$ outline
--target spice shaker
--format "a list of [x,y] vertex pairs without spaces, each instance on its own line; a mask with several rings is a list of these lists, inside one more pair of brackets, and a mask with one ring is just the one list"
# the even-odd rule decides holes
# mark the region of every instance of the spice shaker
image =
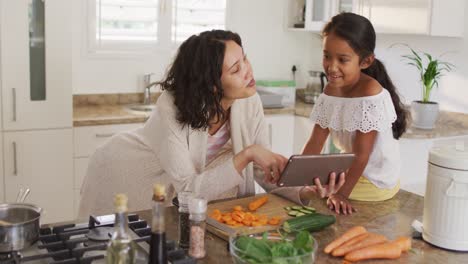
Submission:
[[189,214],[190,216],[188,203],[193,193],[188,191],[183,191],[185,192],[179,192],[177,197],[179,206],[178,210],[179,216],[179,247],[186,250],[189,249],[190,241],[190,225]]
[[189,201],[190,221],[190,240],[189,255],[194,258],[198,259],[202,258],[206,255],[205,246],[205,235],[207,202],[207,200],[203,199],[194,198]]

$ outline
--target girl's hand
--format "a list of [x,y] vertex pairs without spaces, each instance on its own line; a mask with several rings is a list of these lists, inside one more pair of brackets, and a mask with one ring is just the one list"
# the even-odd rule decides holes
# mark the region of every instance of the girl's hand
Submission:
[[276,183],[278,180],[288,161],[287,158],[279,154],[277,154],[259,145],[252,145],[245,149],[247,154],[248,160],[252,161],[258,165],[263,169],[264,173],[264,181],[267,183],[277,184]]
[[337,183],[336,182],[336,173],[332,172],[329,177],[329,183],[331,184],[326,185],[322,185],[319,178],[315,178],[314,181],[315,185],[311,186],[305,186],[301,191],[301,197],[305,198],[310,199],[314,196],[318,196],[321,198],[329,197],[332,194],[334,194],[338,192],[340,188],[344,185],[345,181],[345,174],[344,172],[340,173],[339,179]]
[[334,210],[336,214],[338,214],[342,213],[345,215],[349,214],[351,215],[353,211],[356,211],[346,197],[338,193],[333,194],[328,197],[327,201],[327,205],[332,212]]

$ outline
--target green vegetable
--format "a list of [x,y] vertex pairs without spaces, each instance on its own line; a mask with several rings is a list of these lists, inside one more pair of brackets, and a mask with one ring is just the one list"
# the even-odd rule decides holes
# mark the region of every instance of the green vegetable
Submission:
[[296,216],[299,212],[300,211],[292,210],[288,212],[288,215],[292,216]]
[[262,264],[271,263],[278,264],[289,263],[302,264],[309,263],[310,260],[299,258],[286,260],[282,258],[287,258],[304,255],[313,251],[314,241],[311,235],[306,231],[302,231],[297,234],[294,240],[289,240],[283,237],[282,237],[277,241],[268,240],[268,235],[265,231],[261,239],[251,237],[241,236],[236,240],[235,245],[240,251],[235,253],[243,260],[249,263]]
[[284,207],[285,210],[288,211],[288,215],[293,216],[302,216],[302,215],[315,213],[315,208],[306,206],[293,206],[291,207],[287,206],[289,207]]
[[306,230],[310,232],[317,231],[321,230],[330,225],[336,222],[336,218],[332,215],[325,215],[317,213],[313,213],[315,214],[311,214],[300,216],[296,214],[297,217],[288,220],[284,222],[282,226],[285,231],[289,233],[292,232],[297,232],[301,231]]

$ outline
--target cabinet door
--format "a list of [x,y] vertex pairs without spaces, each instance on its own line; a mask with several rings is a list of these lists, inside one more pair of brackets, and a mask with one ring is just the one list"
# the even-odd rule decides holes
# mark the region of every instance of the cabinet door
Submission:
[[0,130],[0,203],[2,203],[5,201],[4,192],[4,177],[3,160],[3,144],[2,137],[3,139],[3,134]]
[[386,0],[363,0],[362,3],[361,14],[369,19],[373,25],[377,33],[402,34],[429,34],[430,4],[431,0],[394,0],[390,1]]
[[44,213],[41,217],[41,223],[46,223],[69,220],[73,219],[73,174],[72,129],[64,129],[60,130],[27,131],[21,132],[8,132],[4,133],[5,180],[6,202],[14,202],[20,188],[30,188],[31,192],[26,202],[38,205],[44,209]]
[[4,130],[14,130],[71,127],[72,123],[71,60],[71,31],[70,0],[17,0],[13,1],[1,1],[0,8],[0,28],[2,92]]
[[288,158],[292,155],[293,151],[294,137],[294,115],[279,115],[266,115],[266,121],[268,126],[270,138],[270,144],[272,148],[272,151],[280,154]]
[[306,0],[305,21],[305,26],[306,30],[320,32],[324,26],[327,21],[331,18],[332,14],[332,1],[328,0]]
[[465,5],[466,0],[453,0],[449,1],[443,0],[432,0],[431,14],[430,25],[430,34],[434,36],[459,37],[464,37],[465,14]]

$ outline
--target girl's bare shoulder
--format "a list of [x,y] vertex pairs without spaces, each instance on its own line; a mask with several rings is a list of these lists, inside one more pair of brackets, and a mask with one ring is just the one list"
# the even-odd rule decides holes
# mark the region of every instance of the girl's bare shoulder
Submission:
[[361,82],[360,87],[358,90],[360,94],[358,95],[361,97],[377,95],[377,94],[381,93],[381,92],[383,88],[378,81],[371,77],[366,75],[363,76],[366,76],[362,78],[360,82]]

